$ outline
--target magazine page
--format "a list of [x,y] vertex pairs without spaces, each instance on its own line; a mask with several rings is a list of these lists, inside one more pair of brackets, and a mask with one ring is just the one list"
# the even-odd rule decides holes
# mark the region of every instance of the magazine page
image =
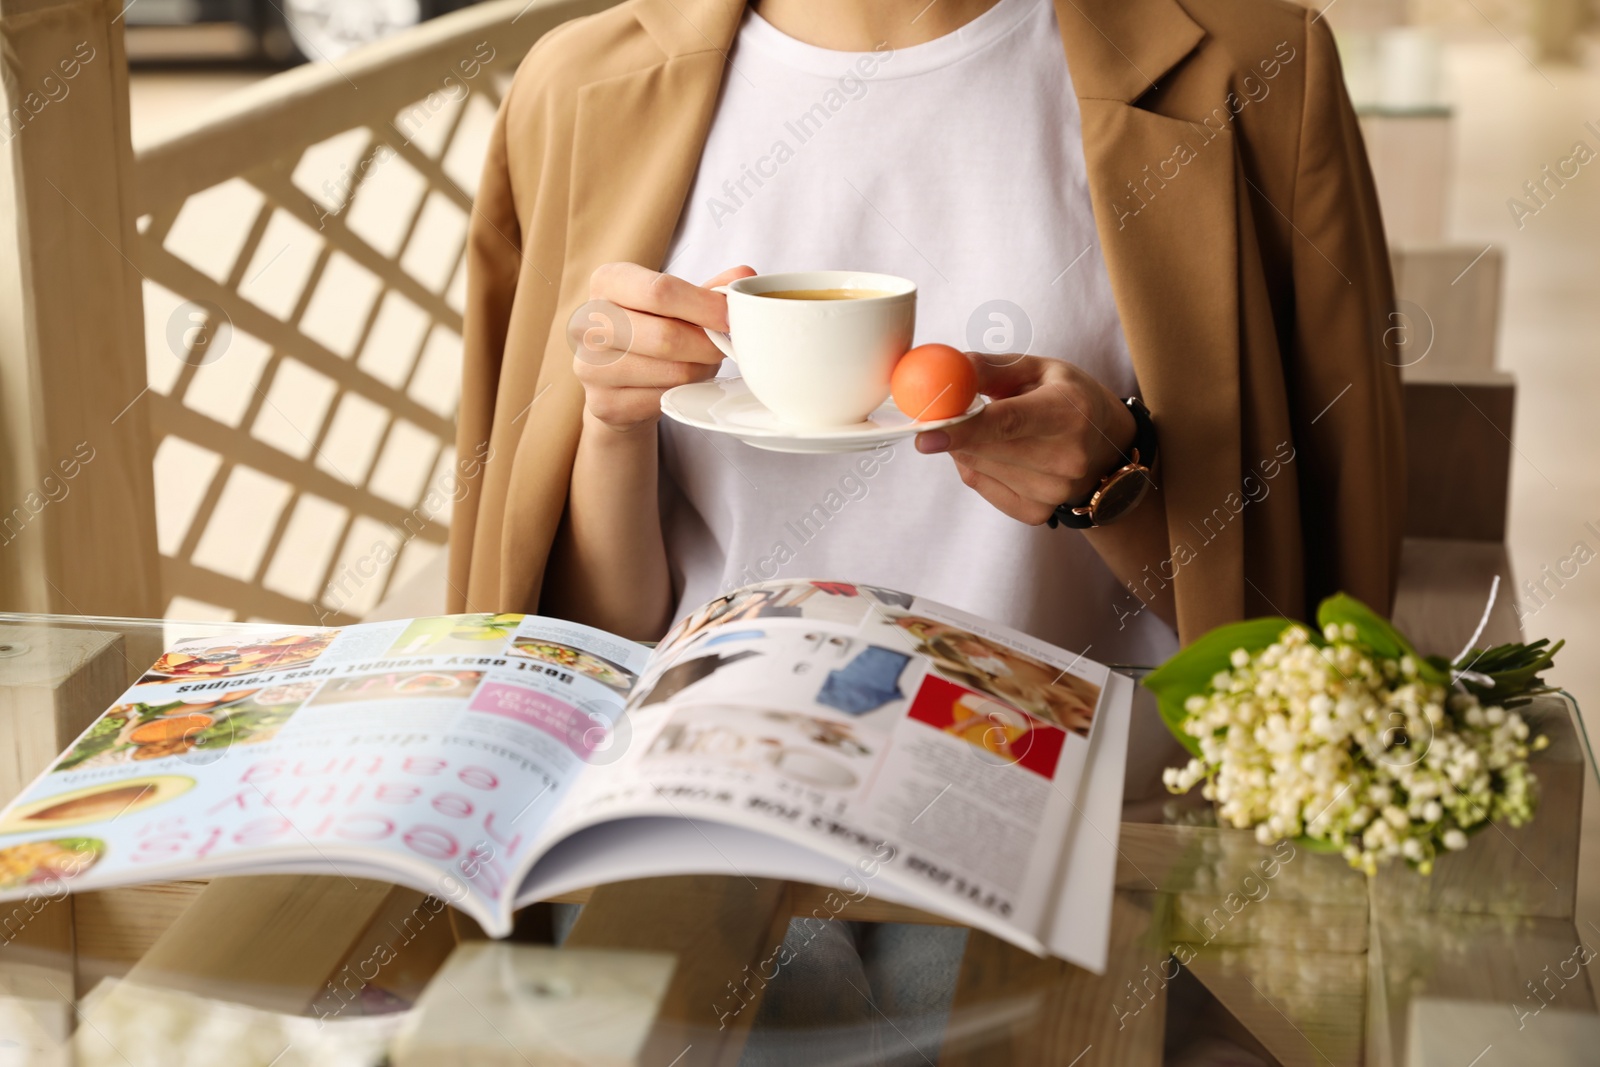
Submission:
[[[788,879],[831,889],[805,920],[852,919],[855,906],[868,899],[929,909],[931,901],[909,885],[880,877],[887,844],[861,851],[853,861],[795,844],[790,838],[722,821],[650,816],[606,820],[565,837],[544,851],[517,895],[517,907],[586,887],[637,878],[722,872],[749,878]],[[1118,835],[1130,717],[1113,711],[1133,688],[1131,679],[1114,672],[1108,676],[1105,712],[1093,734],[1074,824],[1062,860],[1063,873],[1051,919],[1037,937],[960,902],[944,908],[958,918],[1036,954],[1045,952],[1103,975],[1108,959],[1111,907],[1118,861]]]
[[1103,707],[1108,671],[1098,664],[942,606],[894,591],[841,581],[775,581],[741,589],[684,618],[658,647],[628,702],[627,751],[614,763],[584,775],[551,830],[558,834],[609,819],[651,814],[714,820],[776,834],[850,863],[871,855],[883,860],[885,875],[933,904],[1002,922],[1041,938],[1054,897],[1095,722]]
[[627,693],[646,662],[649,650],[590,628],[534,616],[473,614],[322,629],[297,628],[186,640],[175,645],[0,815],[0,896],[22,897],[41,881],[68,881],[72,890],[254,869],[299,870],[387,877],[439,895],[495,927],[509,910],[510,884],[578,771],[607,747]]

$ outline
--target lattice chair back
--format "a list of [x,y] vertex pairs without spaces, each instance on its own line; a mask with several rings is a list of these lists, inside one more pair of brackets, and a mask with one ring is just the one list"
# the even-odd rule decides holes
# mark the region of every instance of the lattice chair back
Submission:
[[614,0],[498,0],[455,13],[343,58],[287,71],[225,98],[182,130],[135,149],[140,266],[143,280],[158,531],[168,615],[333,623],[350,622],[442,550],[461,471],[453,449],[465,287],[465,238],[492,120],[513,70],[538,37],[565,20],[609,6]]

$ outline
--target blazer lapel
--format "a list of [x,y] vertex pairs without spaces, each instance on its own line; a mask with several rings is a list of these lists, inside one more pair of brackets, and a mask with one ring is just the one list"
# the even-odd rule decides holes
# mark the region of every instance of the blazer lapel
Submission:
[[[579,92],[573,142],[573,176],[566,239],[568,269],[562,283],[563,306],[575,308],[587,298],[588,272],[603,262],[626,261],[661,266],[690,188],[713,117],[728,52],[745,8],[741,0],[646,0],[635,13],[666,56],[664,62],[625,75],[590,83]],[[551,340],[564,344],[564,321]]]
[[[1243,524],[1235,521],[1239,506],[1241,430],[1240,426],[1236,157],[1232,134],[1224,125],[1172,117],[1136,106],[1205,35],[1173,0],[1055,0],[1065,50],[1082,117],[1084,148],[1097,229],[1140,388],[1161,429],[1164,498],[1172,556],[1161,577],[1174,581],[1180,634],[1188,641],[1215,625],[1243,617]],[[1224,105],[1226,86],[1218,86],[1216,104]]]
[[516,605],[537,604],[543,565],[529,566],[527,545],[551,545],[563,512],[581,423],[583,391],[573,372],[567,338],[568,318],[589,299],[589,280],[595,268],[610,261],[661,266],[709,132],[729,47],[744,9],[740,0],[643,0],[633,11],[660,51],[625,72],[591,82],[578,90],[573,127],[563,265],[532,400],[522,411],[527,423],[517,438],[509,484],[520,488],[507,500],[501,548],[499,601]]

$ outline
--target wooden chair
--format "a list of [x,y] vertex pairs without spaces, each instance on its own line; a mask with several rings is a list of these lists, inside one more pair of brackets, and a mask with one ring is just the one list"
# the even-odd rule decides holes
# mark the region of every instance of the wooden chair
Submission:
[[1505,547],[1514,428],[1515,378],[1497,368],[1495,356],[1503,280],[1502,253],[1495,246],[1398,246],[1391,252],[1398,302],[1392,328],[1405,334],[1402,352],[1408,464],[1408,503],[1396,620],[1407,633],[1434,634],[1437,645],[1426,650],[1452,656],[1471,633],[1496,575],[1502,582],[1486,639],[1505,642],[1519,634],[1518,597]]
[[8,159],[0,189],[7,203],[0,243],[0,499],[24,502],[0,518],[0,603],[10,609],[89,614],[347,623],[442,548],[455,479],[454,410],[460,363],[465,233],[490,123],[510,74],[537,38],[561,22],[607,7],[616,0],[498,0],[461,11],[337,60],[295,68],[199,108],[178,127],[132,145],[120,0],[45,0],[0,6],[12,117],[0,132]]

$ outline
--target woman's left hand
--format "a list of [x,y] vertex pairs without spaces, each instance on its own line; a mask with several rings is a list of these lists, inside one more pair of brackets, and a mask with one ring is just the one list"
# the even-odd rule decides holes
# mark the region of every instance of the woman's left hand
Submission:
[[1106,475],[1121,465],[1138,431],[1132,415],[1120,399],[1092,376],[1067,361],[1037,356],[970,356],[978,371],[978,390],[992,399],[980,414],[958,425],[918,434],[915,447],[922,453],[949,452],[964,482],[1004,514],[1032,526],[1046,522],[1060,504],[1087,498]]

